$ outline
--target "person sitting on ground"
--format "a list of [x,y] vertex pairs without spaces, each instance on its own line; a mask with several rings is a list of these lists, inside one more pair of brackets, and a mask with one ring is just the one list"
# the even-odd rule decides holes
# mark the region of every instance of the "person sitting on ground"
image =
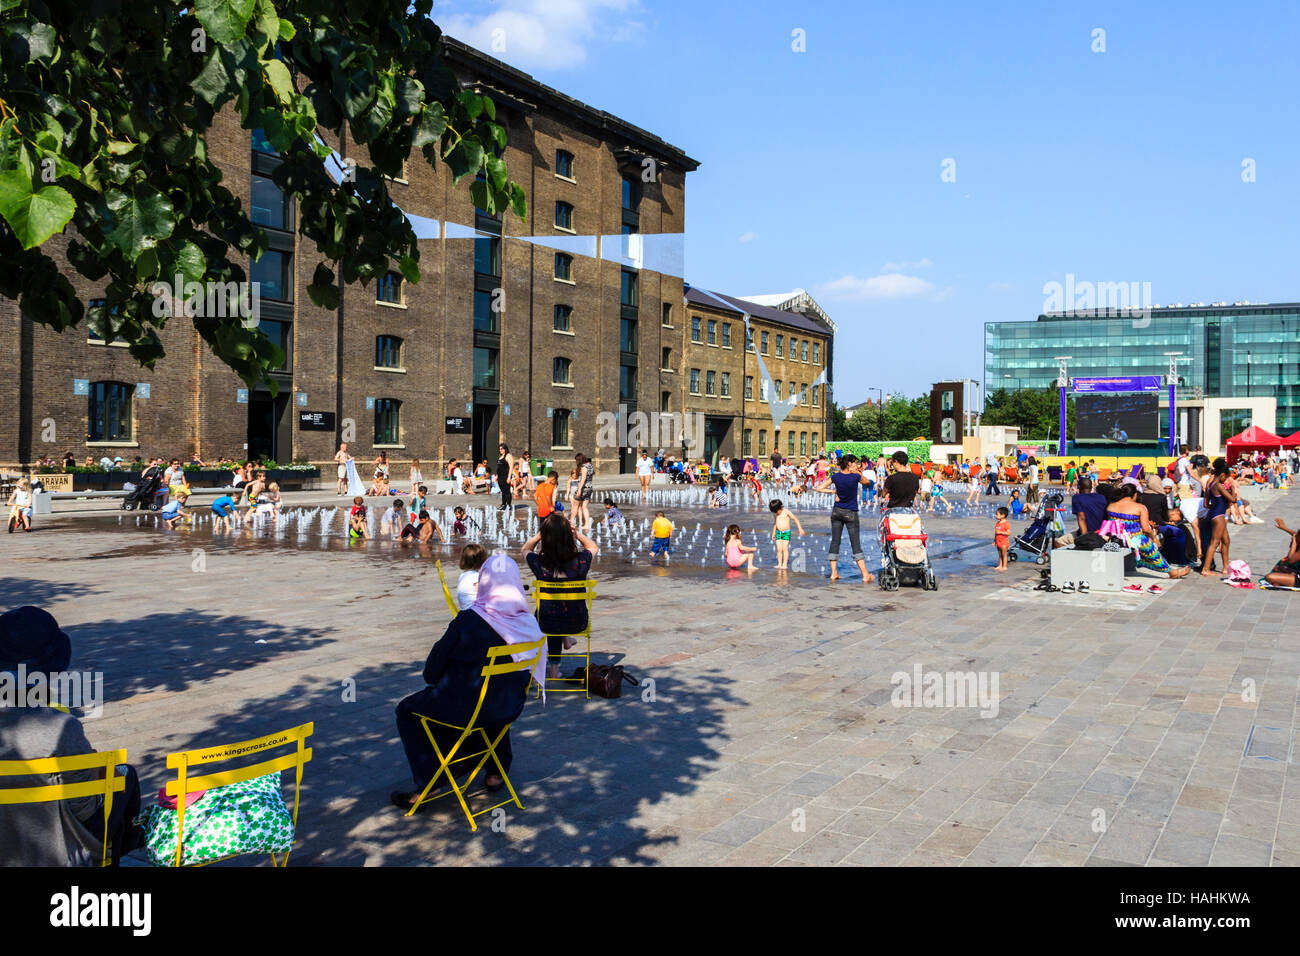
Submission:
[[353,500],[353,506],[350,510],[348,519],[349,527],[349,540],[364,539],[369,537],[367,517],[368,512],[363,497],[357,495]]
[[[12,687],[21,669],[29,683],[23,706],[0,706],[0,760],[35,760],[95,753],[79,719],[57,708],[29,682],[36,674],[44,675],[46,689],[59,682],[56,675],[67,672],[71,658],[71,640],[47,611],[33,606],[22,606],[0,615],[0,673]],[[105,820],[102,795],[40,803],[0,805],[0,853],[6,866],[100,866],[104,851]],[[111,864],[117,866],[122,856],[143,845],[143,832],[134,823],[141,806],[140,784],[134,767],[119,764],[115,773],[125,777],[125,790],[114,795],[107,822]],[[102,769],[4,778],[5,788],[65,785],[102,780]]]
[[1275,521],[1276,527],[1290,535],[1291,539],[1288,552],[1264,578],[1265,582],[1276,587],[1300,589],[1300,532],[1292,531],[1279,516]]
[[487,551],[480,544],[470,543],[463,546],[459,559],[460,575],[457,582],[456,598],[459,609],[464,610],[472,606],[477,597],[480,570],[488,557]]
[[1138,500],[1139,486],[1136,479],[1127,479],[1115,489],[1116,498],[1108,505],[1104,528],[1113,528],[1115,532],[1127,535],[1130,546],[1134,548],[1139,566],[1164,573],[1174,579],[1186,576],[1191,570],[1187,567],[1172,569],[1160,551],[1158,534],[1152,525],[1146,507]]
[[1018,488],[1012,489],[1010,498],[1008,503],[1012,514],[1015,518],[1020,518],[1024,510],[1024,503],[1020,498],[1020,492]]
[[[521,549],[521,555],[537,580],[547,582],[585,580],[589,574],[592,562],[599,549],[595,541],[578,532],[563,514],[554,513],[541,522],[539,533],[528,539]],[[576,639],[570,636],[584,631],[588,624],[588,608],[584,600],[542,601],[538,606],[538,619],[542,629],[548,636],[548,652],[552,657],[575,645]],[[558,677],[560,664],[558,659],[551,661],[547,677]]]
[[710,508],[726,508],[728,504],[728,496],[725,483],[725,477],[719,477],[709,497]]
[[[397,728],[412,774],[416,790],[392,792],[391,803],[408,812],[439,769],[439,762],[420,717],[440,722],[427,725],[445,756],[462,735],[455,727],[465,726],[474,714],[482,692],[482,668],[490,662],[486,652],[494,646],[540,642],[544,636],[528,607],[517,564],[505,554],[497,554],[486,560],[479,572],[476,599],[470,607],[460,611],[431,651],[422,674],[427,687],[403,699],[396,707]],[[544,684],[547,660],[545,643],[533,668],[491,677],[475,722],[493,739],[522,714],[530,679]],[[514,757],[508,732],[494,747],[503,769],[508,772]],[[494,770],[488,772],[483,783],[489,791],[499,790],[505,782]],[[453,764],[449,769],[464,774],[467,764]],[[415,812],[421,812],[433,804],[426,802]]]

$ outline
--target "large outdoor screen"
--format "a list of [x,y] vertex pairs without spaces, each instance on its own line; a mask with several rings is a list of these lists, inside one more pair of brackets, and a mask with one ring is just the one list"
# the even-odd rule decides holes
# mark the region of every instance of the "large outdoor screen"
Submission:
[[1075,394],[1075,439],[1076,443],[1113,444],[1150,444],[1159,442],[1159,396],[1155,393],[1101,393]]

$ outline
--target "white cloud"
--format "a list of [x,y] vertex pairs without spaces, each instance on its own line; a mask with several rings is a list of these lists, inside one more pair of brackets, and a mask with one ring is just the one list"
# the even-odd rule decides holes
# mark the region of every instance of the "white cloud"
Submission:
[[502,0],[491,12],[483,14],[456,13],[436,18],[445,33],[517,67],[575,68],[584,64],[591,41],[614,42],[626,40],[639,31],[643,25],[626,17],[638,7],[638,0]]
[[742,243],[750,242],[758,238],[758,233],[751,231],[747,231],[739,237],[738,241]]
[[860,278],[854,275],[846,275],[817,287],[818,295],[831,299],[860,300],[898,298],[921,296],[934,292],[934,286],[929,282],[918,277],[892,272],[865,278]]
[[927,257],[918,261],[904,262],[890,262],[886,263],[881,267],[881,271],[885,273],[897,273],[915,269],[932,267],[935,264]]

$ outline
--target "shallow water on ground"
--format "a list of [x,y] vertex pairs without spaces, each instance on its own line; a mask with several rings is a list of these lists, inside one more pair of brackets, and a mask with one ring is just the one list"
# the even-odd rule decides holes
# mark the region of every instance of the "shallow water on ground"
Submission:
[[[603,505],[592,509],[597,522],[592,536],[600,547],[592,573],[610,580],[638,574],[715,581],[720,573],[730,580],[777,574],[784,584],[811,586],[830,576],[828,560],[830,496],[807,494],[788,501],[790,512],[803,526],[805,534],[795,533],[790,542],[789,572],[775,572],[776,555],[771,533],[774,519],[766,503],[745,492],[731,494],[727,507],[708,508],[702,488],[653,491],[649,504],[641,504],[639,491],[608,492],[625,516],[622,526],[605,524]],[[465,543],[478,542],[492,552],[504,549],[518,559],[522,545],[537,529],[536,512],[520,505],[511,516],[490,505],[467,507],[467,534],[452,534],[453,509],[431,503],[430,514],[447,540],[423,545],[396,540],[382,528],[381,517],[391,500],[368,504],[369,539],[349,539],[346,507],[284,508],[273,520],[269,514],[242,518],[231,531],[214,530],[210,508],[193,508],[192,519],[169,531],[157,513],[124,512],[120,515],[50,519],[39,530],[51,534],[94,532],[94,548],[76,557],[51,557],[43,560],[78,560],[205,551],[242,551],[355,553],[364,559],[386,561],[441,560],[454,581],[457,555]],[[990,565],[990,542],[959,533],[954,518],[992,518],[990,505],[969,509],[958,503],[951,515],[925,515],[931,558],[939,578]],[[743,544],[757,548],[755,573],[727,569],[723,558],[725,529],[733,523],[741,527]],[[881,564],[877,513],[863,511],[860,539],[868,568],[874,572]],[[671,554],[652,557],[650,525],[659,509],[675,524]],[[845,534],[837,567],[845,581],[861,580]]]

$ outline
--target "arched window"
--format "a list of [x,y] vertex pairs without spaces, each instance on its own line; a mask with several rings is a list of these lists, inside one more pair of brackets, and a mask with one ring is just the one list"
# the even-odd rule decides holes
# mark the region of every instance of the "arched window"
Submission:
[[570,410],[566,409],[555,408],[552,412],[552,448],[567,448],[571,447],[569,428],[570,422]]
[[554,278],[565,281],[572,281],[572,273],[573,257],[565,253],[556,253],[554,264]]
[[376,301],[391,304],[402,304],[403,298],[403,282],[400,273],[390,272],[388,274],[378,279],[376,285]]
[[134,386],[118,382],[95,382],[90,385],[89,396],[87,440],[91,442],[128,442],[132,440],[132,411],[131,406]]
[[377,398],[375,402],[374,437],[373,445],[401,445],[400,418],[401,401],[389,398]]
[[557,201],[555,205],[555,227],[563,229],[573,230],[573,214],[574,208],[570,203],[562,201]]
[[376,337],[375,366],[379,368],[398,369],[402,368],[402,339],[394,336],[381,335]]
[[573,154],[565,150],[557,150],[556,155],[556,175],[560,176],[567,179],[573,179],[573,164],[574,158]]
[[571,384],[571,361],[569,358],[556,356],[553,361],[553,378],[552,380],[554,384]]

